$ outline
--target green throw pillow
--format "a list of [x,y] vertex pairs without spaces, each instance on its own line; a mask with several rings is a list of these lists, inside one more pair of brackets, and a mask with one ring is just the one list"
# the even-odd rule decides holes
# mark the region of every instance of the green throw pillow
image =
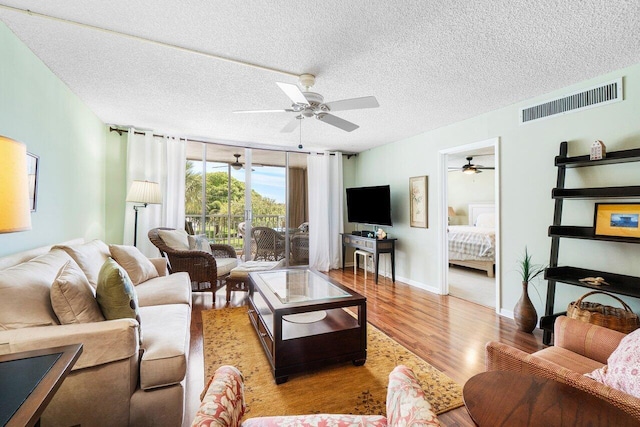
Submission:
[[[136,291],[126,271],[112,258],[108,258],[100,269],[96,291],[96,299],[105,318],[109,320],[123,318],[129,318],[136,319],[140,325],[139,306]],[[142,332],[140,328],[139,335],[142,342]]]

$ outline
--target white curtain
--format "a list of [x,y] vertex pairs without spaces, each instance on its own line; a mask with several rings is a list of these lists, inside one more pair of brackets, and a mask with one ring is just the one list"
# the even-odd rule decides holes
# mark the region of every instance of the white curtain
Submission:
[[309,266],[320,271],[326,271],[340,267],[341,241],[339,234],[343,232],[343,187],[342,156],[340,151],[332,154],[327,152],[322,155],[309,155],[307,160],[308,170],[309,224]]
[[[149,205],[138,210],[137,235],[137,247],[145,256],[154,257],[159,255],[156,247],[148,240],[147,233],[151,228],[160,227],[184,228],[184,209],[185,169],[186,165],[185,148],[185,141],[172,138],[160,138],[154,137],[152,132],[148,131],[141,135],[135,133],[135,129],[130,128],[128,133],[127,154],[127,172],[126,183],[127,193],[133,180],[146,180],[160,183],[162,195],[162,205]],[[129,245],[133,244],[135,213],[133,207],[134,203],[127,202],[125,210],[125,221],[123,243]]]

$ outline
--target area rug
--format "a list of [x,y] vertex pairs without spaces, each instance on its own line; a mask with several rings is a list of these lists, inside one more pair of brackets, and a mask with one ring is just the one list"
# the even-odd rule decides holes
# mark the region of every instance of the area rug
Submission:
[[204,344],[205,383],[220,365],[232,365],[238,367],[245,379],[245,399],[247,407],[246,417],[324,413],[376,414],[385,415],[388,375],[396,365],[403,364],[409,366],[416,374],[435,413],[439,414],[463,405],[461,387],[448,377],[389,337],[369,323],[367,329],[368,340],[367,359],[365,365],[357,367],[350,362],[339,363],[304,374],[290,375],[286,383],[276,385],[266,356],[247,314],[247,307],[239,307],[202,311]]

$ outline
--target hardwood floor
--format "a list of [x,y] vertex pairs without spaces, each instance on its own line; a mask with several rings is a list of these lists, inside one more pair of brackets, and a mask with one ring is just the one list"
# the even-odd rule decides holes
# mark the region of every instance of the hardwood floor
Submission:
[[[533,335],[518,331],[513,320],[498,316],[493,309],[450,296],[441,296],[398,282],[392,284],[391,279],[381,277],[377,286],[371,273],[365,283],[362,271],[355,277],[352,269],[332,270],[329,274],[333,279],[367,297],[367,315],[368,321],[462,385],[472,376],[484,371],[484,347],[487,341],[502,341],[527,352],[532,352],[543,348],[541,331],[537,330]],[[199,396],[204,386],[202,346],[202,327],[201,312],[206,309],[227,307],[223,288],[215,296],[215,301],[210,293],[194,293],[191,329],[191,344],[186,387],[185,426],[189,426],[199,405]],[[474,426],[465,408],[461,408],[439,415],[440,422],[446,426]],[[245,305],[247,293],[233,292],[230,306]]]

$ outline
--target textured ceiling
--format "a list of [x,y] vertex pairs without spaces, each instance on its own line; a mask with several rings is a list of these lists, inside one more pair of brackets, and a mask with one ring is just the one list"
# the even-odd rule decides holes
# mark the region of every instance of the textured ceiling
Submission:
[[[351,134],[314,119],[303,120],[302,141],[305,150],[339,149],[348,152],[358,152],[434,129],[596,76],[640,62],[640,2],[627,0],[537,1],[489,0],[436,2],[414,1],[227,1],[167,0],[141,1],[5,0],[2,4],[225,57],[299,74],[312,73],[318,77],[312,90],[321,93],[327,101],[374,95],[381,108],[334,113],[361,126]],[[154,130],[159,133],[241,145],[297,147],[300,133],[279,133],[292,117],[286,113],[232,114],[232,110],[289,108],[290,102],[275,82],[298,83],[296,78],[58,21],[0,8],[0,19],[106,123]]]

